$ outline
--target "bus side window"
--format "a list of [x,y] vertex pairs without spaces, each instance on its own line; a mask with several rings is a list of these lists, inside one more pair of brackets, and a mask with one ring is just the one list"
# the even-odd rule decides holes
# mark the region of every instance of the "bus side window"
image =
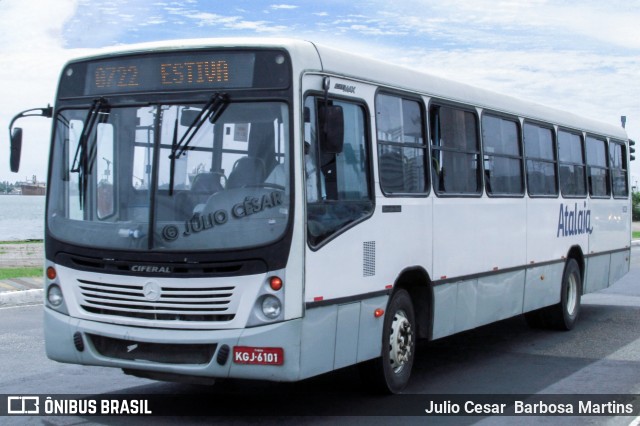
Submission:
[[587,168],[588,185],[590,197],[608,198],[611,192],[610,190],[607,149],[606,140],[589,136],[587,136],[586,140]]
[[558,133],[558,143],[560,167],[560,186],[563,196],[574,197],[585,197],[587,193],[586,185],[585,164],[584,150],[582,144],[583,139],[581,135],[560,130]]
[[424,116],[419,102],[387,94],[379,94],[376,98],[376,122],[380,184],[385,194],[399,194],[422,193],[427,192],[428,185],[425,172],[426,146],[424,135]]
[[481,194],[480,153],[476,114],[470,111],[449,107],[435,105],[430,108],[432,161],[434,187],[438,195],[477,195]]
[[611,140],[610,145],[610,161],[612,180],[613,195],[616,197],[626,198],[628,194],[627,174],[628,166],[624,144],[621,142]]
[[557,173],[557,152],[554,141],[554,133],[551,127],[543,127],[538,125],[525,122],[524,127],[524,141],[526,160],[527,180],[527,184],[529,195],[533,197],[540,196],[557,196],[558,192]]
[[318,124],[317,104],[325,100],[309,97],[305,101],[305,109],[309,111],[309,122],[305,124],[305,168],[307,211],[307,233],[310,245],[316,247],[329,238],[350,225],[369,216],[373,209],[373,200],[370,185],[370,173],[366,115],[363,107],[355,103],[333,100],[333,104],[341,107],[344,115],[344,142],[341,153],[323,152],[318,141]]
[[484,169],[486,190],[488,194],[496,196],[517,196],[524,194],[524,182],[522,170],[522,155],[520,145],[520,134],[518,121],[484,114],[482,120],[482,129],[485,165]]

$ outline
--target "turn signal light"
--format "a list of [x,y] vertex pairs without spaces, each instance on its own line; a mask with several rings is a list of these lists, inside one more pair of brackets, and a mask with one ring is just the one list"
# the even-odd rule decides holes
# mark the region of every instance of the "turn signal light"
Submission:
[[52,267],[48,267],[46,270],[46,275],[49,280],[53,280],[57,277],[57,273],[55,269]]
[[383,316],[384,314],[384,310],[380,308],[376,309],[375,309],[374,313],[374,317],[377,318],[379,318]]
[[276,276],[270,278],[269,283],[271,289],[275,291],[279,291],[283,286],[283,282],[281,278],[280,278]]

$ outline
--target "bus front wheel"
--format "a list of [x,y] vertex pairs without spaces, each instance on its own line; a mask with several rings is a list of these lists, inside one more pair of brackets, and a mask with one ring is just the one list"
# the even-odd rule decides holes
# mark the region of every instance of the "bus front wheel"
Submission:
[[365,363],[361,365],[361,376],[370,389],[382,393],[397,393],[406,387],[409,381],[415,355],[416,339],[416,332],[415,317],[412,300],[407,291],[399,288],[393,295],[388,305],[384,320],[382,338],[382,352],[380,357]]

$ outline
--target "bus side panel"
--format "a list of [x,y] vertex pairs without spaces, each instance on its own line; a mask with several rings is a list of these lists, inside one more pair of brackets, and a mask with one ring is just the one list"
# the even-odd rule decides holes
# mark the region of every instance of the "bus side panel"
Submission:
[[303,319],[302,332],[302,341],[300,358],[301,378],[306,378],[381,356],[383,317],[375,318],[374,311],[378,308],[385,307],[389,296],[381,296],[353,303],[325,306],[308,309]]
[[630,266],[630,249],[625,251],[611,254],[611,259],[609,279],[609,285],[611,285],[623,276],[629,272]]
[[[589,265],[592,261],[599,266],[589,266],[587,272],[585,293],[596,291],[610,286],[629,271],[629,251],[611,253],[600,257],[598,253],[629,247],[631,230],[630,225],[631,221],[627,199],[602,200],[594,199],[589,203],[592,232],[589,237],[589,253],[595,257],[589,257]],[[605,267],[605,259],[610,261]],[[603,268],[598,271],[598,267]]]
[[382,345],[382,340],[383,318],[375,318],[374,313],[377,308],[386,307],[388,302],[388,295],[370,299],[361,301],[360,320],[358,332],[358,341],[357,362],[360,362],[375,358],[381,355]]
[[521,314],[523,306],[524,281],[525,275],[524,270],[493,275],[457,283],[457,294],[455,332],[463,331]]
[[504,198],[435,198],[434,203],[434,251],[433,279],[447,279],[526,265],[525,239],[526,235],[526,206],[522,199]]
[[307,310],[303,319],[301,346],[301,358],[300,363],[301,375],[301,379],[314,376],[320,374],[333,370],[336,338],[337,315],[338,305],[330,305],[332,306],[319,307]]
[[583,292],[585,294],[597,291],[605,288],[609,285],[611,254],[606,254],[604,255],[590,257],[586,260],[587,266],[586,274]]
[[334,369],[345,367],[353,364],[357,362],[358,340],[358,333],[360,318],[360,303],[352,303],[338,306],[334,365]]
[[433,339],[439,338],[454,334],[456,331],[456,309],[458,289],[457,284],[445,284],[435,286],[433,290],[434,298],[434,308],[432,333]]
[[457,287],[457,296],[455,310],[456,314],[455,321],[455,326],[454,333],[470,329],[475,327],[476,323],[478,291],[478,280],[470,280],[468,281],[461,281],[454,285]]
[[630,227],[630,219],[628,211],[628,200],[592,199],[589,202],[589,215],[591,231],[589,237],[589,254],[596,254],[607,251],[619,249],[628,246],[631,232]]
[[478,292],[476,326],[482,325],[519,315],[523,312],[523,300],[525,277],[525,270],[512,272],[480,278],[478,281]]
[[434,288],[435,307],[434,316],[433,339],[442,337],[521,314],[523,310],[523,298],[525,283],[525,271],[521,270],[453,283],[440,285]]
[[527,269],[526,276],[525,290],[523,312],[527,312],[547,306],[553,305],[560,302],[561,284],[564,267],[564,263],[559,262],[554,264],[535,267]]
[[[582,238],[580,237],[571,237],[563,234],[563,230],[564,222],[560,222],[561,208],[564,213],[564,200],[560,199],[534,198],[527,198],[527,264],[532,265],[545,262],[561,260],[563,256],[566,256],[575,238]],[[586,243],[586,236],[583,238]],[[573,205],[573,201],[569,200]]]

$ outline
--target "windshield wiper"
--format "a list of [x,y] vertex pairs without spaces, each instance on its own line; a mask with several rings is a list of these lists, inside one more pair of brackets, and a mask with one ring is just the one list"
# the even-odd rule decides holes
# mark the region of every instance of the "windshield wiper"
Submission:
[[178,118],[177,113],[174,128],[171,154],[169,156],[171,161],[170,168],[169,196],[173,195],[174,180],[175,162],[189,147],[189,145],[202,126],[208,120],[213,125],[224,111],[229,101],[228,95],[224,93],[215,93],[196,117],[179,141],[177,140],[178,126]]
[[189,144],[204,123],[208,120],[213,124],[225,109],[228,102],[228,94],[215,93],[210,99],[191,124],[180,140],[173,148],[170,158],[175,159],[179,158],[188,148]]
[[72,173],[78,173],[78,184],[80,209],[83,210],[85,194],[92,165],[95,159],[96,151],[95,143],[89,151],[88,143],[90,136],[97,123],[104,123],[108,118],[108,114],[101,114],[103,111],[108,110],[108,101],[104,98],[98,98],[93,101],[86,118],[84,127],[80,136],[72,165],[70,171]]

